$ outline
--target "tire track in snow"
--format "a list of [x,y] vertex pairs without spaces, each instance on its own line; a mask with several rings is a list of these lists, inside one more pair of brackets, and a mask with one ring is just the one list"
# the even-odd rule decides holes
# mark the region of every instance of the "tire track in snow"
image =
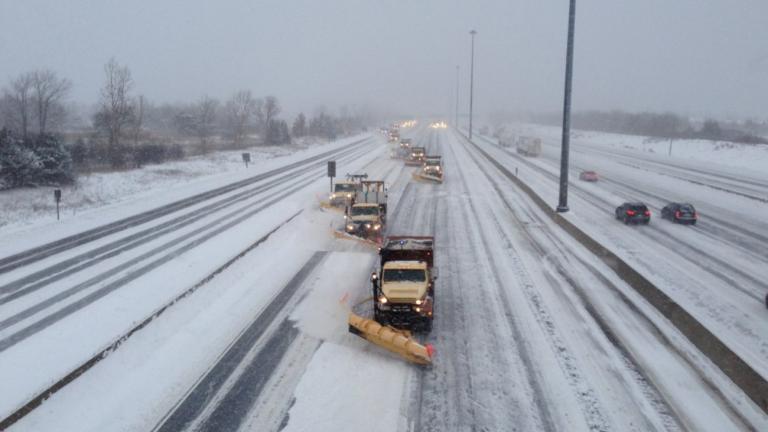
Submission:
[[[320,251],[314,253],[304,265],[285,286],[232,343],[219,359],[197,383],[191,388],[187,394],[156,426],[153,430],[159,432],[181,431],[190,429],[222,431],[236,430],[244,419],[268,379],[271,372],[280,361],[298,332],[286,315],[284,319],[270,335],[266,333],[289,303],[296,298],[303,283],[329,252]],[[265,342],[259,343],[265,336],[269,337]]]

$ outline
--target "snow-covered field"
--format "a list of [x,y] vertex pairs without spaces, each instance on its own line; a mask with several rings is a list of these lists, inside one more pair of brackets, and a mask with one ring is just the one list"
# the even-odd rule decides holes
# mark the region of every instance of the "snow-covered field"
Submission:
[[[162,190],[177,190],[183,186],[204,187],[211,183],[211,178],[220,177],[228,181],[258,169],[271,159],[280,159],[292,154],[322,147],[322,144],[301,141],[289,146],[265,146],[253,147],[238,151],[220,151],[183,160],[145,166],[139,169],[111,172],[82,173],[74,185],[62,187],[62,200],[60,204],[61,218],[65,220],[80,217],[82,213],[110,205],[140,201]],[[43,222],[56,221],[56,207],[53,195],[54,186],[0,191],[0,233],[21,229]],[[247,171],[240,155],[244,152],[251,153],[251,162]]]
[[[497,175],[476,150],[453,131],[419,127],[402,132],[444,159],[446,176],[443,185],[415,182],[400,160],[391,160],[384,139],[358,137],[281,158],[260,161],[251,173],[234,172],[203,178],[174,189],[81,213],[87,218],[0,233],[0,240],[13,239],[22,245],[0,249],[0,260],[9,254],[143,210],[331,150],[339,150],[337,172],[367,172],[371,179],[385,179],[389,187],[389,234],[435,235],[438,270],[435,329],[425,339],[438,349],[433,367],[417,368],[346,332],[346,310],[370,295],[368,276],[377,259],[374,248],[331,235],[342,222],[340,213],[320,209],[316,198],[328,192],[323,160],[296,166],[242,188],[212,199],[76,247],[0,275],[0,419],[218,267],[273,230],[271,236],[126,340],[122,345],[15,424],[10,430],[186,430],[387,431],[520,430],[609,431],[685,430],[768,430],[768,417],[647,303],[600,261],[555,226],[509,180]],[[734,303],[715,309],[725,330],[749,324],[734,312],[752,303],[715,285],[702,290],[712,300]],[[114,290],[19,340],[12,337],[112,284]],[[548,178],[485,142],[510,168],[516,165],[548,199],[552,197]],[[598,211],[580,209],[574,200],[575,222],[610,227]],[[653,246],[643,237],[630,237],[637,247],[623,250],[628,259]],[[759,243],[744,241],[737,246],[756,263]],[[750,264],[745,267],[717,254],[749,277],[764,276]],[[762,368],[768,363],[759,350],[741,350]],[[62,300],[29,314],[22,312],[59,296]],[[608,230],[604,241],[613,242],[625,226]],[[670,258],[672,251],[657,247],[652,253]],[[67,298],[61,294],[80,285],[83,289]],[[686,264],[686,278],[701,273]],[[9,324],[8,319],[21,313],[25,318]],[[74,265],[94,264],[68,274]],[[723,240],[716,237],[689,241],[712,242]],[[755,201],[740,195],[736,203]],[[733,278],[750,279],[732,270]],[[755,323],[749,330],[764,331]]]
[[[627,135],[592,131],[572,130],[571,143],[588,148],[599,148],[632,154],[637,157],[645,157],[682,163],[692,163],[691,166],[752,175],[765,178],[768,165],[768,145],[754,145],[721,141],[678,139],[665,139],[635,135]],[[505,126],[505,131],[516,135],[537,136],[551,143],[558,143],[561,139],[561,128],[557,127],[531,124],[510,124]]]

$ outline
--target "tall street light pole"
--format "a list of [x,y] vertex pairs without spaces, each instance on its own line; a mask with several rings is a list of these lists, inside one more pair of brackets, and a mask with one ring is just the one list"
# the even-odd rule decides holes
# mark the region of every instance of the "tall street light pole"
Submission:
[[456,88],[455,99],[456,97],[455,106],[455,118],[454,127],[458,129],[459,123],[458,125],[459,113],[459,74],[460,68],[458,64],[456,67]]
[[560,171],[559,202],[556,208],[557,212],[566,212],[569,210],[567,202],[568,182],[569,150],[570,126],[571,103],[573,60],[574,33],[576,0],[570,0],[566,63],[565,83],[561,151],[561,166]]
[[469,134],[468,136],[471,141],[472,138],[472,133],[473,129],[472,125],[473,117],[473,82],[474,60],[474,38],[477,33],[474,29],[470,31],[471,39],[471,55],[470,78],[470,90],[469,113]]

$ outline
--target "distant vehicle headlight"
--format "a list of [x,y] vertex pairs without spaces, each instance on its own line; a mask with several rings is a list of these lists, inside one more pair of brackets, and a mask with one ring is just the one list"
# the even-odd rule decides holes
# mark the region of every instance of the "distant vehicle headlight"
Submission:
[[347,223],[346,228],[349,231],[353,231],[355,227],[354,226],[353,224],[348,224]]
[[335,194],[330,194],[330,198],[331,200],[336,198],[336,194],[334,193]]
[[371,227],[371,224],[367,224],[364,226],[368,229],[372,228]]
[[379,224],[375,224],[374,226],[374,230],[379,230],[381,227],[381,225]]
[[352,194],[347,194],[347,198],[351,198],[352,196]]

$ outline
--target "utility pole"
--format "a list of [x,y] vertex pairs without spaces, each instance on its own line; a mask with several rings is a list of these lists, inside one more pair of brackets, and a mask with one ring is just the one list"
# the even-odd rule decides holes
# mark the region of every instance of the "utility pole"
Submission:
[[571,103],[573,64],[574,30],[575,22],[575,14],[576,0],[570,0],[566,63],[565,83],[563,117],[561,149],[561,163],[559,193],[559,202],[556,211],[561,213],[569,211],[567,202],[568,182],[569,152],[570,125]]
[[460,69],[459,65],[456,65],[456,90],[455,95],[456,99],[455,104],[455,117],[454,128],[458,128],[459,126],[459,86],[459,73]]
[[469,115],[469,134],[468,136],[471,141],[472,138],[472,132],[473,128],[472,124],[473,120],[473,82],[474,60],[474,38],[477,33],[474,29],[470,31],[471,39],[471,55],[470,78],[470,92]]

